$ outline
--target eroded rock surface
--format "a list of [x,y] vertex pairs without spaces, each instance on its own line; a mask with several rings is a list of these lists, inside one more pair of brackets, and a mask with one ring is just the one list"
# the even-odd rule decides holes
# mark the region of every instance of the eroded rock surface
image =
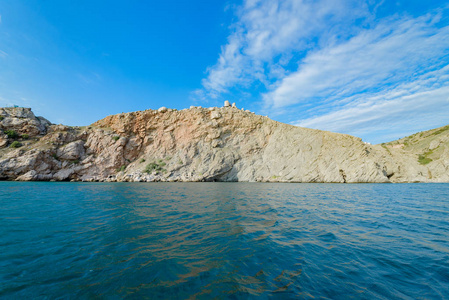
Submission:
[[0,129],[5,130],[13,130],[20,134],[26,134],[32,136],[42,135],[46,133],[47,129],[51,124],[49,121],[42,117],[36,117],[30,108],[14,107],[9,107],[7,108],[0,108]]
[[[1,121],[0,144],[0,178],[4,180],[67,180],[100,181],[234,181],[291,182],[334,182],[343,183],[368,182],[448,181],[449,151],[448,138],[441,134],[436,134],[434,139],[429,139],[426,151],[438,151],[439,156],[426,165],[419,161],[416,154],[394,145],[370,145],[353,136],[297,127],[277,122],[231,106],[219,108],[207,108],[195,107],[179,111],[165,108],[128,113],[109,116],[87,127],[72,127],[61,125],[54,125],[42,118],[36,118],[29,108],[0,108]],[[30,139],[18,138],[22,145],[16,149],[11,147],[12,139],[4,134],[5,130],[16,130],[19,135],[28,134]]]

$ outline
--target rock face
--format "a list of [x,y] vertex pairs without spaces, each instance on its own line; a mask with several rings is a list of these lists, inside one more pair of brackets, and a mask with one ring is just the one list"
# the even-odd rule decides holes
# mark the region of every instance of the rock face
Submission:
[[391,179],[396,182],[449,182],[449,125],[443,127],[434,129],[427,131],[417,133],[399,140],[383,144],[382,145],[387,152],[387,164],[394,173]]
[[[428,149],[444,149],[439,157],[427,165],[422,165],[415,154],[409,153],[392,145],[369,145],[354,136],[297,127],[273,121],[265,117],[227,106],[222,108],[207,108],[195,107],[180,111],[169,109],[149,110],[109,116],[86,128],[52,125],[44,119],[36,118],[29,109],[0,109],[0,114],[4,116],[0,133],[0,145],[6,141],[0,150],[0,180],[71,180],[94,181],[250,181],[273,182],[336,182],[340,183],[371,182],[448,181],[449,151],[448,140],[439,136],[438,141],[429,139]],[[27,140],[19,139],[23,145],[19,148],[11,148],[12,139],[2,133],[9,129],[8,125],[21,134],[34,134],[32,139]]]
[[[20,134],[26,134],[30,136],[34,136],[41,135],[45,134],[48,127],[51,123],[43,117],[36,117],[30,108],[14,107],[9,107],[7,108],[0,108],[0,129],[5,130],[13,130]],[[1,144],[1,136],[0,138],[0,146]]]

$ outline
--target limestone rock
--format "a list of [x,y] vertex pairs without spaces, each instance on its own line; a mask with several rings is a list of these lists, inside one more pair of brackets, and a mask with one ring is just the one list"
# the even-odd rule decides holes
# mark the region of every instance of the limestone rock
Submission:
[[34,170],[30,170],[30,171],[16,178],[16,181],[31,181],[36,180],[36,178],[37,172]]
[[33,136],[46,134],[47,130],[51,123],[44,118],[40,117],[36,117],[30,108],[14,107],[9,107],[5,108],[0,108],[0,114],[3,118],[0,124],[0,129],[7,130],[13,130],[20,134],[26,134],[30,136]]
[[31,108],[17,107],[7,107],[3,108],[0,108],[0,115],[1,115],[13,118],[30,119],[34,119],[35,117],[34,113],[31,110]]
[[53,175],[53,179],[60,181],[62,181],[66,180],[75,172],[74,168],[69,168],[71,169],[64,169],[60,170],[56,173]]
[[[37,138],[26,140],[29,144],[17,149],[0,146],[0,180],[47,180],[129,182],[171,181],[252,181],[275,182],[410,182],[415,181],[434,182],[449,181],[449,128],[436,129],[411,138],[380,145],[370,145],[353,136],[303,128],[280,123],[242,110],[222,108],[207,108],[195,107],[195,109],[178,111],[166,109],[163,114],[150,110],[108,116],[86,128],[52,125],[43,118],[36,118],[29,109],[0,109],[2,131],[10,126],[19,132],[30,132],[30,126],[36,130]],[[0,134],[0,145],[6,141],[5,135]],[[417,155],[428,159],[420,162]]]
[[160,107],[158,110],[158,112],[164,113],[162,112],[167,112],[167,108],[165,107]]
[[51,125],[48,129],[48,133],[52,133],[57,132],[66,131],[70,130],[70,127],[65,125],[59,124],[57,125]]
[[230,107],[231,106],[229,101],[227,100],[225,101],[224,102],[224,107]]
[[84,146],[84,142],[82,141],[75,141],[68,144],[57,150],[57,155],[60,159],[73,160],[77,160],[84,156],[85,152]]
[[211,114],[211,119],[217,119],[221,118],[221,114],[217,111],[212,111]]
[[43,117],[39,116],[37,118],[43,126],[48,127],[51,125],[53,124],[50,121]]
[[4,147],[8,144],[7,135],[1,134],[0,132],[0,148]]

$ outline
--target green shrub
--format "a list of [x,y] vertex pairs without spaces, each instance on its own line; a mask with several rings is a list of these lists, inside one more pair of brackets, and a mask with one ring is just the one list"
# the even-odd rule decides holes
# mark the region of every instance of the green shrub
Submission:
[[22,146],[22,144],[20,142],[16,141],[15,141],[9,146],[12,148],[18,148]]
[[423,165],[425,165],[431,162],[432,161],[433,161],[432,159],[427,157],[424,155],[419,155],[418,158],[418,162]]
[[149,173],[154,172],[152,171],[157,171],[161,170],[161,168],[157,163],[153,162],[149,164],[145,167],[144,172]]
[[142,158],[140,161],[140,163],[142,163],[146,161],[146,160]]
[[28,134],[24,134],[20,136],[22,137],[20,138],[25,139],[29,139],[29,135]]
[[118,141],[120,138],[120,136],[116,136],[112,137],[114,141]]
[[4,132],[8,137],[9,138],[15,139],[16,138],[19,136],[14,130],[5,130],[5,132]]
[[56,153],[53,153],[51,156],[55,159],[59,161],[59,158]]
[[125,165],[121,166],[121,167],[117,169],[117,172],[120,172],[125,170],[126,168],[126,166]]
[[153,162],[149,164],[148,164],[144,170],[144,172],[149,174],[153,172],[153,171],[160,172],[166,172],[166,170],[162,168],[165,164],[164,162],[160,163]]
[[391,156],[391,151],[390,150],[385,143],[382,143],[381,145]]
[[437,135],[446,131],[447,130],[449,130],[449,125],[445,126],[442,128],[432,133],[431,135]]
[[4,118],[4,116],[0,116],[0,120],[1,122]]

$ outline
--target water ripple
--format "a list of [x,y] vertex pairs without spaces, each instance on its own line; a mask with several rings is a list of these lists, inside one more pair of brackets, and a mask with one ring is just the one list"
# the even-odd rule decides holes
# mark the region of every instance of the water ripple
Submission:
[[0,182],[0,298],[82,299],[93,298],[124,299],[208,299],[213,298],[252,299],[260,298],[301,299],[317,298],[324,299],[447,299],[449,294],[449,184],[359,184],[355,185],[315,184],[191,183],[187,184],[26,183]]

